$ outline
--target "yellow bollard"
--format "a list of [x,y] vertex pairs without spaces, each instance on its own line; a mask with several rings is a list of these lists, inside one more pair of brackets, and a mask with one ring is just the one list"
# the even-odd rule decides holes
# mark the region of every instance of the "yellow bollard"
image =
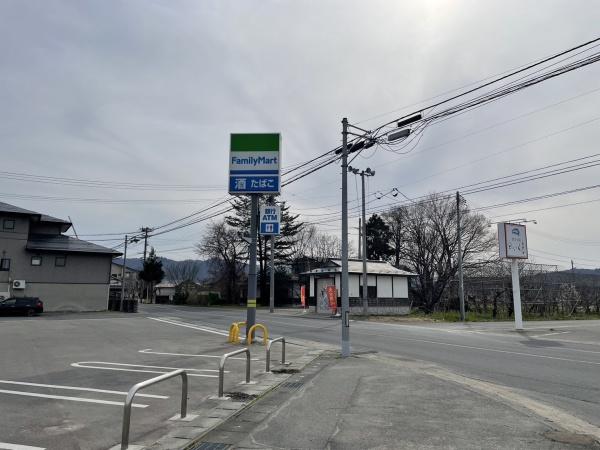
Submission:
[[266,326],[262,324],[255,324],[255,325],[251,327],[248,331],[248,345],[252,344],[252,335],[253,335],[256,328],[259,328],[263,330],[263,345],[266,345],[268,341],[268,331]]
[[240,326],[245,326],[247,322],[243,321],[245,322],[233,322],[230,327],[229,331],[228,342],[237,344],[240,343]]

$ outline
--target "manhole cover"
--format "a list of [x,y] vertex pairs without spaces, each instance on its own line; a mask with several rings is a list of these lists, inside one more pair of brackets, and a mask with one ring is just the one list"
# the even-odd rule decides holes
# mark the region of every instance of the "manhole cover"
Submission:
[[251,400],[257,398],[257,395],[253,394],[249,394],[241,392],[227,392],[229,393],[225,393],[225,395],[234,401],[243,402]]
[[222,443],[206,442],[200,442],[193,447],[188,450],[224,450],[229,448],[229,444]]

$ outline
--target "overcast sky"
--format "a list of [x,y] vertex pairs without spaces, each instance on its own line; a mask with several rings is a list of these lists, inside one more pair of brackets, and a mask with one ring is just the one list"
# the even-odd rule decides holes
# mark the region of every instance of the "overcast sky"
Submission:
[[[303,161],[339,145],[342,116],[368,129],[419,107],[427,99],[541,58],[600,36],[600,1],[522,1],[324,1],[195,1],[57,1],[4,0],[0,2],[0,139],[3,157],[0,172],[0,200],[63,218],[71,217],[79,234],[120,233],[162,224],[188,214],[226,196],[229,134],[233,132],[281,132],[284,167]],[[600,62],[473,111],[428,127],[417,147],[404,157],[375,147],[354,161],[355,166],[376,168],[376,176],[369,181],[370,208],[386,203],[372,194],[396,187],[410,198],[600,152],[600,70]],[[532,260],[561,266],[600,267],[600,188],[580,193],[486,211],[493,221],[525,217],[539,221],[527,229]],[[307,220],[320,222],[339,209],[340,168],[334,165],[285,188],[282,197]],[[471,206],[480,207],[599,183],[600,168],[593,168],[465,197]],[[121,189],[26,181],[5,172],[110,182],[200,186],[196,191]],[[199,224],[150,240],[160,254],[179,260],[194,256],[191,246],[198,241],[206,224]],[[339,222],[334,218],[318,225],[323,231],[339,234]],[[356,180],[349,178],[351,208],[357,204]],[[595,202],[536,212],[527,211],[591,200]],[[117,242],[97,241],[111,247]]]

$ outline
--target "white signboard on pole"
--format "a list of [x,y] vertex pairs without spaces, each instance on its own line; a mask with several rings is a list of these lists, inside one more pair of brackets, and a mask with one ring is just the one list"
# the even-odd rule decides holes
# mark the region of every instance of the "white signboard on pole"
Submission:
[[527,259],[528,255],[526,229],[525,225],[509,223],[498,223],[499,257],[511,260],[511,272],[513,295],[513,299],[515,326],[515,330],[523,330],[522,311],[520,292],[519,267],[519,259]]
[[526,228],[525,225],[508,223],[499,223],[498,226],[499,252],[499,256],[502,258],[528,259],[528,254]]

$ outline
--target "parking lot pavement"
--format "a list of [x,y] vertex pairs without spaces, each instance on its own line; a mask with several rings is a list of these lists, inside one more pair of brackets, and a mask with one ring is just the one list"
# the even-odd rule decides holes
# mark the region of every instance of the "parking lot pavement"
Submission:
[[[79,314],[30,318],[0,319],[0,417],[0,449],[30,450],[35,449],[107,449],[120,442],[124,398],[129,388],[139,382],[176,369],[185,368],[189,374],[188,410],[199,412],[206,406],[214,409],[218,383],[218,361],[222,354],[241,347],[226,343],[226,330],[192,324],[178,318],[99,313],[83,315]],[[131,444],[150,445],[168,433],[174,424],[168,420],[179,412],[182,381],[178,379],[171,379],[143,390],[135,397],[131,422]],[[225,391],[241,391],[245,377],[245,356],[228,359],[225,376]],[[264,377],[265,348],[261,345],[252,345],[252,380]],[[305,352],[305,347],[287,345],[288,359],[292,360]]]

